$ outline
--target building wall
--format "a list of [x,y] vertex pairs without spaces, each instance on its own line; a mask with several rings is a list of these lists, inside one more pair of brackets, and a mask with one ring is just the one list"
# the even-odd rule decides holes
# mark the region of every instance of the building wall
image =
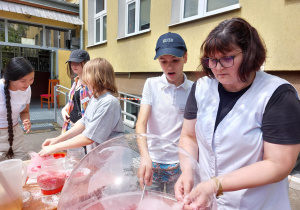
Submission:
[[[58,74],[60,82],[60,86],[61,85],[65,87],[70,89],[71,87],[71,79],[68,77],[67,72],[67,64],[65,63],[69,58],[71,51],[63,50],[58,50],[58,55],[59,59],[58,63],[59,69]],[[66,95],[60,94],[59,98],[60,102],[60,105],[64,105],[65,103],[65,96]],[[66,92],[70,92],[65,89],[61,89],[61,91]]]
[[[1,11],[1,18],[28,23],[43,25],[56,27],[59,28],[71,29],[75,29],[77,33],[77,36],[79,36],[80,26],[53,20],[49,19],[40,18],[38,17],[15,13],[3,11]],[[71,52],[72,51],[68,50],[59,49],[58,52],[58,73],[60,81],[60,84],[68,88],[72,87],[71,86],[71,81],[69,77],[67,75],[67,64],[65,64],[69,57]],[[61,95],[60,98],[60,104],[63,105],[65,104],[65,96]],[[53,66],[54,72],[57,72],[56,65],[56,57],[54,56]],[[48,73],[46,72],[37,72],[36,76],[37,75],[41,75],[43,73]],[[61,36],[61,41],[65,41],[63,39],[63,33]],[[48,80],[48,76],[42,79],[44,80]],[[39,79],[39,78],[36,78],[36,84]],[[47,85],[44,85],[48,87],[48,83],[46,81]],[[34,33],[34,30],[30,32]],[[32,36],[34,36],[33,33]]]
[[[222,21],[229,18],[236,17],[242,17],[251,23],[258,31],[265,42],[268,50],[267,59],[264,68],[265,71],[282,77],[293,83],[300,93],[299,85],[300,61],[298,57],[300,54],[300,41],[297,36],[300,32],[300,23],[298,15],[298,11],[300,11],[300,0],[254,0],[250,1],[246,0],[240,0],[241,9],[239,9],[215,15],[181,24],[170,26],[171,8],[172,0],[157,1],[151,0],[151,9],[150,32],[118,40],[118,1],[107,1],[107,43],[91,47],[86,48],[92,58],[99,57],[103,57],[109,60],[115,68],[115,71],[121,73],[116,75],[118,87],[120,91],[135,94],[141,94],[143,85],[146,78],[152,76],[161,75],[161,70],[158,61],[154,61],[155,50],[156,41],[160,35],[169,31],[178,33],[185,39],[188,50],[188,61],[184,68],[190,78],[197,78],[194,74],[199,64],[200,50],[200,46],[210,31]],[[87,28],[88,23],[87,19],[88,9],[87,1],[85,1],[84,17],[85,15],[84,36],[87,37],[88,33]],[[87,38],[85,39],[85,46],[87,46]],[[124,74],[124,72],[132,72],[129,74]]]

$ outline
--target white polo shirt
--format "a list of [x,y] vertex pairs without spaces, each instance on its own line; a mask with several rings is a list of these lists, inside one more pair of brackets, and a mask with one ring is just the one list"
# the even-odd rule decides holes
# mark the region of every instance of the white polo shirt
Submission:
[[[142,99],[141,104],[147,104],[151,106],[151,112],[148,120],[147,127],[147,133],[154,134],[167,139],[177,144],[180,137],[183,122],[183,118],[186,102],[192,86],[193,82],[187,79],[184,73],[184,81],[181,85],[177,87],[173,84],[170,84],[167,79],[164,73],[162,76],[158,77],[148,78],[145,83],[142,95]],[[151,154],[150,149],[149,152],[150,156],[154,162],[164,163],[168,164],[178,162],[178,159],[174,160],[169,160],[168,154],[160,155],[159,157],[155,154]],[[164,146],[164,142],[160,142],[160,144],[150,145],[148,141],[149,149],[153,146],[163,148]]]
[[[21,111],[22,112],[26,107],[26,105],[30,103],[31,94],[31,90],[30,86],[24,91],[19,91],[21,90],[13,91],[9,90],[10,92],[11,101],[12,117],[13,125],[16,125],[18,122],[18,117]],[[7,128],[8,126],[7,118],[6,99],[4,91],[4,86],[3,79],[0,79],[0,128]]]

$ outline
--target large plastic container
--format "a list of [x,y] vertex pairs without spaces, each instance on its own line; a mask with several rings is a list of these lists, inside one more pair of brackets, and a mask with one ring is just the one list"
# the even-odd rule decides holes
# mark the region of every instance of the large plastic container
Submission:
[[[176,200],[173,194],[153,190],[147,187],[141,201],[143,191],[140,186],[139,179],[137,175],[141,158],[139,150],[140,145],[140,140],[146,139],[149,153],[167,157],[163,154],[168,153],[168,157],[179,160],[179,153],[181,159],[186,159],[186,163],[191,167],[196,169],[198,165],[196,161],[174,143],[160,137],[152,135],[128,134],[127,135],[112,139],[100,145],[85,156],[73,170],[67,180],[61,193],[58,206],[58,210],[72,209],[89,210],[95,209],[104,210],[118,210],[124,209],[129,210],[144,209],[162,209],[166,210],[171,209],[181,209],[181,205]],[[199,183],[199,176],[197,176],[197,170],[194,170],[194,184]],[[169,142],[163,147],[159,145],[161,141]],[[168,162],[167,158],[163,159]]]

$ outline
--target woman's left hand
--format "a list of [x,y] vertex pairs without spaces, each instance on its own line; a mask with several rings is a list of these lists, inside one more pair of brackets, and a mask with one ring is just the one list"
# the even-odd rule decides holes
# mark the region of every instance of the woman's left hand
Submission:
[[23,121],[24,131],[25,129],[27,134],[29,132],[31,128],[31,124],[30,120],[26,119]]
[[207,180],[209,181],[199,183],[190,193],[185,196],[183,200],[184,204],[184,209],[210,209],[211,206],[216,194],[217,188],[216,184],[214,180]]

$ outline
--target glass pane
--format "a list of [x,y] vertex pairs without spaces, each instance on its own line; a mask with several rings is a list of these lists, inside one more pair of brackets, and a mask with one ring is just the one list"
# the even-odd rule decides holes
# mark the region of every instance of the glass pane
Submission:
[[150,14],[151,0],[141,0],[140,3],[140,25],[139,29],[140,31],[142,30],[149,29],[150,27]]
[[97,19],[96,22],[96,42],[100,42],[100,19]]
[[41,45],[41,39],[40,32],[42,29],[42,27],[41,27],[13,22],[8,21],[8,41],[14,43],[19,43],[29,45]]
[[52,30],[47,28],[46,29],[46,38],[45,36],[46,42],[46,46],[49,47],[51,46],[51,38]]
[[198,0],[185,0],[184,3],[184,18],[185,18],[197,15],[198,13]]
[[104,16],[103,19],[103,41],[107,40],[107,16]]
[[2,70],[1,75],[3,75],[3,69],[7,64],[11,58],[15,57],[14,52],[14,47],[8,46],[0,46],[1,48],[2,54],[1,67],[2,65],[1,72]]
[[135,7],[135,2],[128,5],[128,34],[136,32],[135,31],[135,9],[136,5]]
[[38,52],[39,64],[38,62],[39,70],[39,71],[50,72],[51,70],[50,60],[51,61],[50,51],[44,50],[40,50],[39,48]]
[[0,41],[3,41],[4,43],[5,39],[5,25],[3,24],[5,24],[4,21],[5,20],[0,20]]
[[207,12],[222,8],[232,5],[239,3],[239,0],[225,0],[227,1],[221,0],[207,0]]
[[104,3],[105,5],[105,0],[96,0],[96,14],[104,10],[105,6]]
[[53,30],[53,46],[51,47],[54,47],[59,48],[60,46],[60,41],[59,43],[60,37],[60,31],[56,30]]
[[64,31],[63,33],[63,37],[62,42],[63,40],[62,44],[64,44],[63,48],[68,49],[70,49],[71,45],[70,47],[71,41],[71,30],[67,30],[69,31]]
[[[45,37],[46,41],[46,45],[47,47],[64,48],[69,49],[70,43],[70,32],[69,30],[65,30],[53,28],[46,27],[46,33]],[[42,33],[39,35],[42,36]],[[41,31],[42,32],[42,29]],[[42,44],[42,41],[41,42]]]
[[26,58],[33,66],[36,71],[40,70],[39,69],[39,61],[38,63],[39,59],[38,52],[39,50],[37,49],[27,48],[22,49],[24,50],[24,57],[26,57]]
[[[126,103],[126,112],[131,114],[137,117],[138,117],[138,106],[134,104],[128,103]],[[127,120],[133,121],[134,120],[130,117],[126,115],[125,115]],[[133,100],[130,102],[139,103],[139,101],[135,100]]]

